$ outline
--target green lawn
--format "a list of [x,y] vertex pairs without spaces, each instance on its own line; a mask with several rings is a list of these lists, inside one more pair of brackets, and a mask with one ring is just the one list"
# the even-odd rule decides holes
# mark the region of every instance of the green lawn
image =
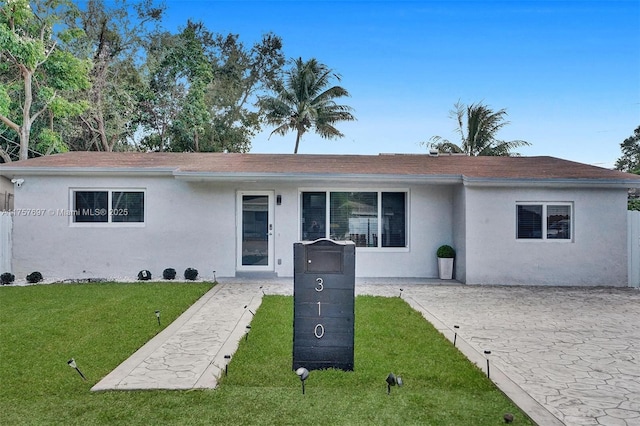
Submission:
[[[217,390],[171,391],[121,391],[93,393],[88,389],[159,331],[154,311],[160,309],[164,327],[210,288],[210,284],[138,283],[134,284],[58,285],[0,288],[0,424],[83,424],[120,424],[124,425],[177,424],[327,424],[494,425],[503,424],[502,415],[508,411],[516,415],[515,425],[531,424],[521,412],[474,366],[416,312],[399,298],[357,297],[356,306],[355,371],[312,371],[307,381],[306,394],[302,396],[300,382],[291,369],[293,301],[289,296],[266,296],[254,319],[248,341],[243,340],[229,367],[229,376],[222,379]],[[387,395],[385,379],[389,371],[401,376],[406,384]],[[85,383],[66,363],[73,356],[88,379]]]

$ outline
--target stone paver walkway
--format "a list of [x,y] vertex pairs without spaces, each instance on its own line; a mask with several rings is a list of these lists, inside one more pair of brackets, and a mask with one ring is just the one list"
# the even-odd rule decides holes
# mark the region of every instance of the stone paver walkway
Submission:
[[[388,285],[389,280],[358,280],[355,293],[396,297],[400,295],[448,338],[453,339],[454,325],[458,325],[457,347],[480,368],[486,368],[483,350],[490,350],[491,379],[535,420],[541,425],[562,424],[571,425],[640,426],[640,291],[634,289],[476,286],[450,284],[435,280],[395,280]],[[95,386],[92,390],[125,389],[173,389],[214,388],[228,360],[225,356],[233,354],[264,294],[292,294],[292,279],[262,281],[228,280],[212,289],[178,319]]]
[[215,286],[171,324],[92,388],[93,391],[112,390],[214,388],[228,361],[224,356],[234,354],[240,340],[247,332],[253,314],[260,305],[262,294],[260,283],[235,285],[225,284]]

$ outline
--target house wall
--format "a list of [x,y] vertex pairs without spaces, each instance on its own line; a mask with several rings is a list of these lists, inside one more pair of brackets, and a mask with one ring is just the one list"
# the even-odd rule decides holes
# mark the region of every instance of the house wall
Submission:
[[[300,190],[407,190],[409,194],[408,231],[409,247],[405,249],[382,249],[358,248],[356,254],[356,275],[360,277],[437,277],[436,248],[442,244],[454,244],[452,205],[454,196],[452,186],[353,184],[312,184],[272,182],[250,182],[232,183],[183,181],[170,177],[77,177],[29,176],[21,187],[16,189],[16,209],[39,209],[45,213],[38,216],[14,216],[13,245],[13,270],[18,278],[36,270],[41,272],[47,280],[89,278],[134,278],[141,269],[148,269],[159,279],[164,268],[173,267],[180,276],[187,267],[197,268],[202,278],[223,277],[236,276],[236,238],[237,220],[236,195],[238,190],[271,190],[282,196],[282,204],[275,207],[273,222],[275,237],[275,273],[286,278],[293,275],[293,244],[300,239]],[[72,209],[70,188],[103,189],[145,189],[145,222],[143,226],[79,226],[71,224],[70,217],[56,212]]]
[[453,192],[453,211],[452,215],[453,221],[453,243],[452,245],[456,251],[456,257],[454,261],[454,279],[462,282],[466,282],[466,241],[465,237],[466,233],[466,221],[465,198],[465,194],[464,187],[458,185]]
[[69,188],[108,189],[146,189],[145,206],[146,223],[142,226],[70,226],[69,216],[48,213],[41,216],[14,216],[14,269],[19,277],[38,269],[47,279],[135,277],[140,270],[149,269],[155,277],[160,277],[164,268],[173,267],[181,274],[188,266],[199,270],[201,276],[210,277],[218,266],[221,273],[232,274],[235,260],[234,252],[227,249],[227,241],[234,241],[235,212],[233,208],[235,194],[232,188],[219,188],[214,191],[207,187],[192,185],[170,178],[153,177],[141,178],[118,178],[96,177],[91,179],[72,177],[31,177],[17,190],[16,209],[43,209],[53,211],[71,209]]
[[[554,189],[550,188],[530,189],[522,188],[512,189],[465,187],[466,213],[466,284],[510,284],[612,286],[627,286],[627,230],[626,191],[607,189]],[[516,205],[518,201],[557,202],[572,202],[574,206],[573,214],[574,226],[573,241],[516,240]]]
[[13,207],[13,202],[14,184],[12,184],[10,179],[0,175],[0,211],[7,210],[11,210]]
[[[282,206],[275,206],[275,221],[274,230],[276,234],[276,273],[280,276],[288,277],[293,276],[293,244],[300,240],[300,204],[299,195],[301,191],[314,191],[407,190],[409,194],[408,231],[409,247],[404,249],[364,248],[356,247],[356,277],[437,277],[437,263],[435,255],[438,246],[442,244],[452,244],[452,186],[403,185],[351,184],[347,186],[336,184],[284,185],[279,183],[275,188],[277,194],[282,194]],[[282,262],[279,266],[278,259]]]

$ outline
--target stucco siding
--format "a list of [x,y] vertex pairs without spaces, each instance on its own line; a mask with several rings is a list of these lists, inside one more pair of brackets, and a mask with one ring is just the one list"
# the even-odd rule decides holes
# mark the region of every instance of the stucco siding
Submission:
[[465,198],[465,192],[463,186],[455,187],[453,194],[453,210],[452,214],[453,224],[453,246],[456,251],[456,257],[454,263],[454,278],[459,281],[464,282],[466,281],[466,241],[465,237],[466,233],[466,221]]
[[[618,189],[555,189],[551,188],[529,189],[511,189],[466,187],[466,284],[510,284],[612,286],[627,286],[626,207],[626,191]],[[560,240],[516,240],[516,202],[565,202],[573,204],[573,237],[570,241]]]
[[172,267],[180,274],[188,267],[194,267],[204,276],[212,276],[215,269],[219,267],[219,273],[232,275],[235,271],[234,252],[226,248],[226,241],[233,243],[235,234],[234,191],[229,188],[217,188],[215,192],[197,185],[192,185],[169,178],[92,178],[90,182],[81,178],[62,177],[58,178],[30,177],[28,182],[20,188],[21,194],[17,197],[18,209],[43,209],[55,211],[72,209],[69,188],[106,189],[145,189],[145,223],[141,226],[96,225],[84,226],[70,226],[70,218],[64,215],[16,216],[14,228],[14,269],[19,277],[38,269],[48,279],[133,277],[142,269],[148,269],[159,278],[165,268]]
[[[233,183],[181,181],[172,177],[94,177],[90,178],[31,176],[19,190],[17,209],[36,209],[46,211],[42,216],[15,216],[13,257],[15,274],[20,277],[37,270],[48,280],[90,278],[132,278],[142,269],[149,269],[155,277],[160,278],[163,270],[170,267],[176,269],[179,275],[189,266],[198,269],[202,277],[211,278],[216,270],[216,277],[235,276],[237,269],[237,242],[238,216],[236,203],[237,191],[269,191],[281,196],[281,205],[274,205],[274,272],[279,276],[293,276],[293,244],[300,239],[300,192],[314,190],[407,190],[408,248],[357,248],[356,274],[361,277],[437,277],[436,248],[442,244],[454,244],[452,237],[453,220],[452,211],[453,186],[353,184],[347,187],[335,185],[320,185],[302,186],[295,183],[269,182],[237,182]],[[145,190],[145,223],[133,226],[73,224],[69,216],[57,213],[73,209],[70,189]]]

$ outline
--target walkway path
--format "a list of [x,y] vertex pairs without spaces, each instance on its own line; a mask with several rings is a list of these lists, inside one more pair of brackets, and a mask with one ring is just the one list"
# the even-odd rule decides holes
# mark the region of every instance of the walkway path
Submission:
[[[457,347],[481,368],[486,369],[484,350],[490,350],[491,379],[535,420],[542,425],[562,424],[571,425],[640,426],[640,291],[632,289],[588,288],[468,286],[421,280],[370,281],[358,280],[355,293],[402,297],[447,337],[453,339],[454,325],[458,325]],[[228,280],[212,289],[178,319],[95,386],[92,390],[125,389],[185,389],[214,387],[228,360],[224,356],[233,354],[264,294],[292,294],[292,279],[264,281]]]

